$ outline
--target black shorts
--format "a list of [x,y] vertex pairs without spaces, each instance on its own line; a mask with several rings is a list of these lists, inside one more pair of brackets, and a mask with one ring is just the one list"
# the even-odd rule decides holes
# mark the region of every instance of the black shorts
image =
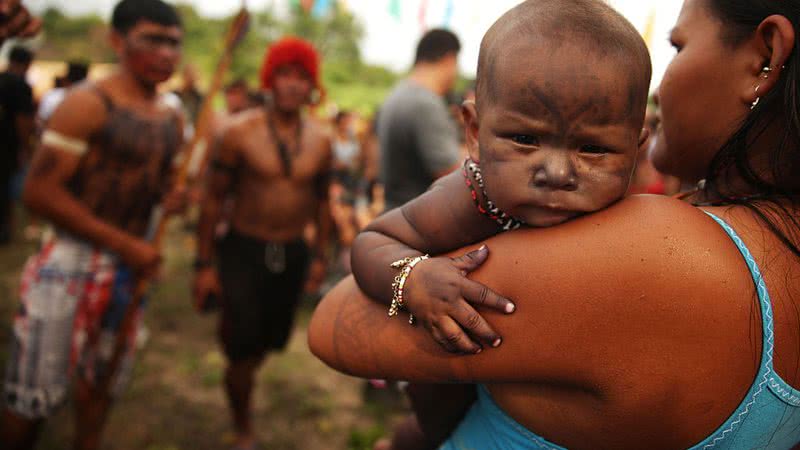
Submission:
[[284,349],[289,337],[296,308],[301,296],[306,277],[310,257],[308,247],[302,239],[285,243],[270,243],[231,231],[218,245],[218,266],[224,293],[219,333],[227,357],[233,361],[263,356],[267,351]]

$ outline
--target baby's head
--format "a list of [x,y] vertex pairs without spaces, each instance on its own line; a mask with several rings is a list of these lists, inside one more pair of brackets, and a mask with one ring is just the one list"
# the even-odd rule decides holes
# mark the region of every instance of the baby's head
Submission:
[[499,208],[533,226],[550,226],[605,207],[620,199],[628,187],[641,138],[651,73],[649,54],[644,42],[634,27],[623,17],[600,0],[528,0],[509,11],[492,26],[482,41],[478,65],[476,102],[464,105],[469,155],[480,164],[489,196]]

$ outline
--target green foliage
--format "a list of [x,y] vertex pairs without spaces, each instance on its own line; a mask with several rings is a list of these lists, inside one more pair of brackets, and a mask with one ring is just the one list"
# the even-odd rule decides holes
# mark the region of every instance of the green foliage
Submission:
[[379,439],[387,435],[387,430],[382,426],[378,425],[374,425],[367,428],[358,428],[351,430],[348,442],[348,450],[370,450]]
[[101,18],[95,15],[91,15],[80,17],[68,17],[55,8],[49,8],[42,14],[44,35],[46,43],[37,53],[37,57],[41,59],[70,60],[80,60],[92,62],[111,62],[114,58],[114,54],[107,41],[108,28]]
[[[319,50],[323,59],[323,80],[327,93],[327,99],[345,108],[358,110],[366,114],[373,112],[397,79],[397,75],[384,68],[363,64],[358,44],[364,35],[363,27],[353,15],[343,8],[334,7],[323,17],[317,17],[304,11],[298,4],[282,21],[270,9],[253,12],[248,33],[235,52],[228,79],[241,78],[248,80],[253,87],[257,86],[258,71],[269,44],[284,35],[295,35],[311,41]],[[47,41],[39,53],[39,58],[59,60],[81,59],[96,63],[114,61],[114,55],[107,43],[108,25],[98,16],[69,17],[54,9],[49,9],[42,15]],[[183,3],[176,5],[184,22],[184,60],[195,65],[207,82],[215,68],[224,44],[224,37],[233,17],[214,19],[203,17],[189,4]]]
[[284,24],[283,31],[287,34],[293,34],[309,40],[318,48],[325,60],[333,60],[345,64],[361,66],[361,58],[358,43],[363,37],[363,28],[353,15],[336,5],[326,16],[319,18],[304,12],[302,8],[296,7],[291,10],[289,20]]

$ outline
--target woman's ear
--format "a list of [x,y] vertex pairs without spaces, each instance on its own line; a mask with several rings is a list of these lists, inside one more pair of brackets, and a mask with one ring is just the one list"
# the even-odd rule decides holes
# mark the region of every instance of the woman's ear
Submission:
[[771,15],[764,19],[756,30],[754,37],[755,49],[757,53],[753,66],[753,72],[754,78],[749,95],[744,99],[752,103],[769,92],[775,87],[787,61],[794,51],[795,41],[795,31],[793,25],[786,17],[779,15]]
[[461,106],[465,129],[465,140],[469,156],[472,160],[479,163],[480,159],[479,130],[479,125],[478,114],[475,101],[467,100]]

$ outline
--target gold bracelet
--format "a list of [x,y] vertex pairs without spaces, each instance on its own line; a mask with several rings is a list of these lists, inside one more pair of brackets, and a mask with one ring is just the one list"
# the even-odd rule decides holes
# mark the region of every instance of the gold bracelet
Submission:
[[[407,257],[396,261],[391,264],[392,268],[401,270],[395,277],[392,286],[393,295],[387,316],[392,317],[398,315],[400,310],[404,308],[404,300],[403,296],[405,284],[411,272],[416,265],[422,261],[429,259],[429,255],[423,255],[415,257]],[[414,324],[414,317],[412,313],[409,316],[409,324]]]

